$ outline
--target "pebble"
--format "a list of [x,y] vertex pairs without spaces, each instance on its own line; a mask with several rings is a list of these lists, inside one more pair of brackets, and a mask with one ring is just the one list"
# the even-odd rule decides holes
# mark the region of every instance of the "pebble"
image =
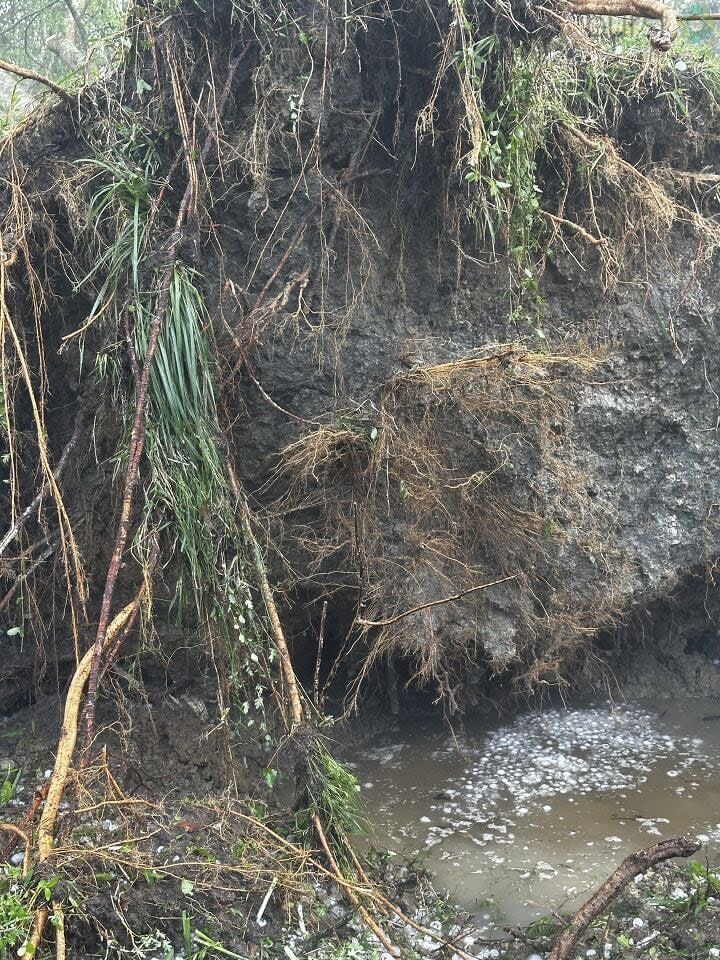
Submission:
[[642,918],[636,917],[632,921],[632,926],[635,928],[642,928],[645,926],[645,922]]
[[10,861],[13,865],[18,866],[22,864],[24,860],[24,852],[17,852],[10,857]]

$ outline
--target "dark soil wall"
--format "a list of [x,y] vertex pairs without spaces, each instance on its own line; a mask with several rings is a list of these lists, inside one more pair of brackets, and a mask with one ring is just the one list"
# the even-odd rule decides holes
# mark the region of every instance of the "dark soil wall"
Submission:
[[[434,18],[411,9],[353,32],[312,5],[298,3],[305,38],[274,55],[253,53],[239,79],[221,148],[225,172],[208,231],[195,237],[183,255],[204,273],[208,306],[221,349],[218,377],[234,423],[237,469],[268,529],[267,552],[299,664],[312,673],[322,602],[328,601],[326,674],[357,618],[377,622],[491,580],[506,582],[451,603],[432,606],[385,628],[355,629],[351,669],[370,660],[400,660],[402,675],[439,691],[458,709],[494,670],[505,670],[527,690],[567,683],[598,667],[591,640],[638,610],[653,609],[653,622],[666,620],[663,604],[690,570],[701,579],[718,552],[720,353],[716,328],[720,288],[715,254],[689,222],[670,223],[660,232],[615,245],[623,258],[610,285],[602,251],[575,233],[558,234],[539,274],[539,299],[512,311],[510,265],[500,241],[493,251],[467,219],[467,190],[456,167],[459,93],[449,80],[435,111],[436,136],[418,139],[419,114],[432,92],[439,31],[448,29],[445,4]],[[110,477],[120,426],[113,398],[96,394],[79,351],[56,354],[58,343],[88,307],[64,278],[60,252],[50,250],[51,280],[56,298],[42,317],[49,363],[52,449],[59,453],[82,404],[93,419],[93,437],[84,437],[67,484],[95,607],[106,564],[113,504]],[[651,176],[716,170],[716,119],[698,91],[696,111],[681,119],[659,109],[651,86],[604,118],[619,153]],[[81,149],[62,112],[32,127],[18,142],[18,156],[45,205],[65,257],[72,248],[72,220],[48,171],[70,170]],[[539,164],[546,205],[564,195],[566,219],[590,226],[581,182],[545,152]],[[4,640],[1,703],[26,695],[35,674],[35,649],[17,637]],[[343,444],[327,462],[280,476],[293,442],[312,447],[319,428],[345,431]],[[61,660],[70,656],[69,634],[52,591],[40,589],[37,618],[49,625]],[[495,359],[463,383],[432,380],[439,364],[453,366],[479,354]],[[694,658],[713,658],[705,621],[687,640]],[[217,52],[235,39],[224,8],[218,12]],[[599,220],[609,226],[619,215],[609,189]],[[667,642],[654,632],[645,647],[653,657]],[[1,613],[7,630],[19,616],[14,606]],[[172,570],[164,567],[164,589],[171,593]],[[41,245],[49,228],[39,220],[36,233]]]

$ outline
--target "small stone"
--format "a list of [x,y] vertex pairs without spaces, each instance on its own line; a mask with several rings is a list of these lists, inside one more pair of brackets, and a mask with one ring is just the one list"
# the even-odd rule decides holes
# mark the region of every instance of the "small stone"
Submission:
[[632,926],[635,928],[642,928],[646,925],[644,920],[636,916],[632,921]]
[[24,860],[24,852],[17,852],[10,857],[10,861],[13,865],[18,866],[22,864]]

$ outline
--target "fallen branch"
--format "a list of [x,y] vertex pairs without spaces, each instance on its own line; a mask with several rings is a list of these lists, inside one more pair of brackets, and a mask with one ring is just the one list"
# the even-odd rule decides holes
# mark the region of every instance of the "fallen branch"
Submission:
[[383,627],[391,625],[407,617],[426,609],[456,601],[466,596],[515,579],[520,575],[515,574],[476,586],[447,597],[425,603],[409,609],[385,620],[372,621],[358,618],[357,623],[366,627]]
[[664,840],[648,848],[632,854],[624,859],[621,864],[584,905],[575,913],[567,927],[559,937],[553,949],[549,955],[548,960],[568,960],[573,954],[580,938],[591,923],[604,912],[612,901],[625,886],[635,877],[661,862],[676,857],[689,857],[700,848],[699,842],[686,836]]
[[23,79],[31,79],[45,86],[58,96],[69,103],[73,102],[72,96],[64,89],[49,78],[34,71],[19,66],[0,59],[0,69],[15,75]]
[[314,813],[311,819],[322,848],[330,865],[334,879],[344,890],[349,902],[356,910],[366,925],[377,938],[387,953],[394,957],[399,956],[399,950],[389,941],[380,927],[361,903],[356,892],[344,876],[330,847],[323,827],[318,814]]

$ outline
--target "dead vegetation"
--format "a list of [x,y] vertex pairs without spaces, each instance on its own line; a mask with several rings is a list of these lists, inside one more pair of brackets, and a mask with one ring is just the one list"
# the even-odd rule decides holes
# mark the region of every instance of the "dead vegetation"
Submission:
[[[415,684],[433,687],[457,709],[454,691],[472,665],[485,659],[497,670],[533,651],[529,665],[537,678],[557,678],[565,655],[584,633],[604,621],[600,609],[573,611],[560,585],[543,584],[543,561],[549,551],[602,551],[603,518],[595,516],[584,492],[582,471],[573,467],[572,434],[566,411],[589,377],[602,369],[603,355],[586,350],[573,353],[533,352],[513,343],[489,347],[465,358],[409,370],[380,387],[375,394],[321,426],[307,430],[281,453],[275,483],[285,488],[271,508],[281,517],[294,515],[293,528],[277,532],[281,550],[302,555],[320,596],[330,595],[338,564],[352,571],[357,627],[373,636],[368,649],[362,648],[358,683],[377,661],[399,658],[413,665]],[[483,627],[484,611],[508,603],[507,590],[516,598],[527,597],[521,643],[514,630],[505,638],[492,637]],[[552,488],[553,516],[545,515],[534,478],[542,472]],[[514,460],[520,456],[534,458],[533,475],[518,478]],[[477,596],[481,585],[496,580],[492,588]],[[581,529],[584,543],[569,542]],[[304,528],[297,513],[313,518]],[[410,614],[418,596],[426,601]]]

